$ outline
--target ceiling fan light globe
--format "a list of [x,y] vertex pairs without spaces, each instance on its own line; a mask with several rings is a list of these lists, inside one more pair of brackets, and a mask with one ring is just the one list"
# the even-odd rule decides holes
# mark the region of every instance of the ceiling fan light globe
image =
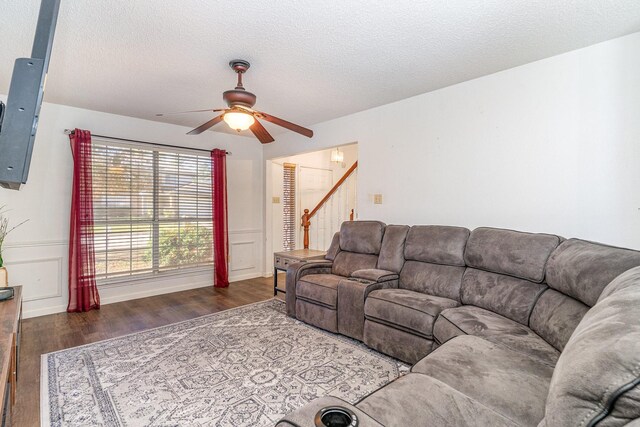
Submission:
[[248,130],[255,122],[253,115],[242,112],[232,111],[224,114],[223,120],[233,129],[237,131]]

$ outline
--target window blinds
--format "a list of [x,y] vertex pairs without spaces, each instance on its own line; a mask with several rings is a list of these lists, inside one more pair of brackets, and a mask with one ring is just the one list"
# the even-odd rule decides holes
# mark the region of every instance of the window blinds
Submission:
[[96,278],[101,279],[121,278],[130,276],[153,275],[180,269],[213,265],[212,244],[211,164],[209,157],[188,152],[150,146],[114,143],[94,139],[92,151],[93,169],[94,238],[96,263]]
[[283,236],[283,249],[287,251],[290,250],[294,250],[296,246],[296,229],[297,225],[295,196],[296,190],[296,164],[284,163],[283,168],[283,198],[282,202],[283,210],[283,228],[282,232]]

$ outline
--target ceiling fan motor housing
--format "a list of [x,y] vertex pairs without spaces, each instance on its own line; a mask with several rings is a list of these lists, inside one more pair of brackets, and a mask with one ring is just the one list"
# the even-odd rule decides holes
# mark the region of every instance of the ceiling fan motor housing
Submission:
[[232,90],[228,90],[223,93],[223,99],[227,104],[231,108],[238,106],[243,106],[248,108],[252,108],[256,102],[256,95],[243,89],[234,89]]

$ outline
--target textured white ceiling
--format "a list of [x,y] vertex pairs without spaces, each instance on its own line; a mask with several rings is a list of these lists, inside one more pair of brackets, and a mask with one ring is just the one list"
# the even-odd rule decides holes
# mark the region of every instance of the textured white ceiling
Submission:
[[[62,0],[45,101],[141,118],[195,126],[207,120],[209,113],[158,118],[153,115],[159,112],[224,106],[220,93],[235,86],[235,76],[226,63],[232,58],[245,58],[253,64],[245,79],[245,87],[259,97],[255,108],[303,125],[313,124],[408,97],[640,30],[640,3],[636,0],[383,0],[248,0]],[[39,0],[0,0],[0,92],[7,94],[14,58],[29,56],[39,7]]]

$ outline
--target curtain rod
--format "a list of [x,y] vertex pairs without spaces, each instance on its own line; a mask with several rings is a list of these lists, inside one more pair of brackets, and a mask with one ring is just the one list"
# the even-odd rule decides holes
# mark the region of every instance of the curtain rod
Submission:
[[[165,147],[184,149],[196,151],[200,151],[210,153],[212,150],[200,149],[194,148],[174,145],[157,143],[150,142],[116,137],[107,136],[103,135],[95,134],[92,133],[91,135],[99,138],[103,138],[116,140],[146,144]],[[75,131],[70,129],[65,129],[63,134],[69,135],[74,134]],[[232,155],[232,153],[228,151],[224,151],[228,155]]]

